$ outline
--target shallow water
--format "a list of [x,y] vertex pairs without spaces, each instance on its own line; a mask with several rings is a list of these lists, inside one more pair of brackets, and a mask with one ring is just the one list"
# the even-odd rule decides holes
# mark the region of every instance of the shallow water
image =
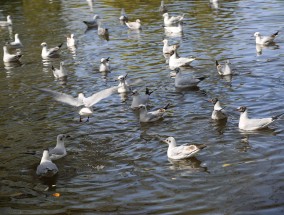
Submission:
[[[280,0],[268,1],[251,0],[237,1],[221,1],[216,9],[206,1],[165,1],[173,14],[186,13],[183,35],[165,35],[161,15],[157,11],[161,1],[108,1],[96,0],[91,8],[86,1],[60,1],[16,0],[0,2],[0,17],[3,21],[8,14],[12,15],[14,22],[13,29],[0,28],[0,41],[7,41],[13,38],[14,33],[18,33],[24,45],[22,66],[9,68],[0,61],[0,93],[1,114],[0,177],[1,181],[0,200],[1,214],[98,214],[102,213],[113,214],[283,214],[284,192],[283,136],[284,122],[280,120],[264,131],[244,133],[238,130],[238,113],[233,109],[242,105],[248,106],[252,117],[265,117],[283,112],[283,35],[283,12],[284,2]],[[78,109],[57,102],[27,86],[44,87],[74,95],[81,91],[90,96],[93,92],[118,84],[114,80],[125,72],[133,80],[140,78],[146,81],[136,86],[142,91],[147,87],[157,90],[151,95],[151,108],[160,107],[171,102],[170,110],[163,120],[150,124],[139,124],[137,113],[130,110],[131,96],[123,104],[119,95],[112,96],[95,105],[95,113],[88,123],[79,123]],[[208,76],[195,91],[177,91],[174,87],[174,80],[169,77],[170,71],[162,52],[162,38],[168,38],[171,43],[180,43],[179,55],[184,56],[197,56],[198,60],[192,63],[192,67],[183,69],[186,75]],[[73,137],[66,142],[68,155],[56,162],[60,173],[54,181],[43,182],[34,175],[43,150],[56,144],[56,136],[61,133],[68,133]],[[178,144],[193,143],[203,143],[208,146],[194,158],[180,162],[172,162],[166,157],[167,145],[157,139],[157,134],[162,138],[174,135]],[[74,33],[80,41],[75,55],[63,45],[60,58],[48,64],[42,61],[40,44],[45,41],[50,47],[65,43],[65,34]],[[100,14],[110,33],[110,41],[98,37],[96,30],[87,31],[82,21],[91,18],[94,13]],[[278,30],[280,34],[274,46],[264,48],[261,54],[257,54],[253,33],[258,31],[264,34],[271,34]],[[213,97],[218,97],[229,115],[227,123],[216,123],[210,120],[212,104],[207,101]],[[131,20],[141,18],[143,29],[139,32],[130,31],[117,20],[123,6]],[[220,78],[215,67],[215,59],[222,61],[230,59],[236,74],[232,79]],[[58,67],[61,60],[65,62],[69,75],[66,85],[54,80],[50,65]],[[110,57],[113,70],[106,77],[98,71],[101,57]],[[53,193],[60,193],[61,197],[54,197]]]

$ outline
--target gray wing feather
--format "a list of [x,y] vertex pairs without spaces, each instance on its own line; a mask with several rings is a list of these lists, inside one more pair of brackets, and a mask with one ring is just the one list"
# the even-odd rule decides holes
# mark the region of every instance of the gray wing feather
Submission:
[[90,107],[97,103],[103,99],[107,98],[108,97],[114,93],[117,92],[117,88],[119,87],[112,87],[107,89],[106,89],[96,93],[91,96],[87,98],[85,98],[83,102],[86,107]]

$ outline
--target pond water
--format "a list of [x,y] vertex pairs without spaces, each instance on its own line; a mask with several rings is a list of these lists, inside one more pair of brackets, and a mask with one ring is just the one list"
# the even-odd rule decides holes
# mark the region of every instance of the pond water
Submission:
[[[243,104],[248,107],[252,117],[272,116],[283,112],[284,87],[283,40],[284,0],[267,1],[257,0],[220,0],[218,5],[210,5],[208,0],[193,0],[165,1],[171,14],[185,13],[183,35],[166,35],[162,26],[162,17],[158,10],[160,4],[158,0],[145,1],[129,0],[111,1],[39,0],[7,1],[1,0],[0,19],[4,20],[7,15],[11,15],[14,23],[12,28],[0,28],[0,39],[2,45],[13,38],[18,32],[24,46],[23,50],[22,65],[9,67],[0,60],[0,96],[1,112],[0,177],[1,181],[0,198],[0,214],[221,214],[284,214],[284,143],[284,123],[281,119],[263,131],[245,133],[238,129],[239,113],[234,110]],[[116,77],[127,73],[131,80],[139,78],[144,80],[136,86],[142,92],[146,86],[156,91],[151,95],[150,108],[158,108],[170,102],[171,107],[164,119],[154,123],[139,123],[138,114],[130,109],[131,96],[123,103],[117,93],[94,106],[94,114],[87,123],[79,123],[78,109],[57,102],[30,87],[47,88],[75,96],[82,91],[88,96],[97,91],[117,85]],[[182,69],[186,75],[207,76],[199,85],[199,89],[192,91],[179,91],[175,89],[166,60],[162,53],[162,41],[165,37],[172,43],[180,43],[180,56],[196,56],[197,60],[192,63],[192,67]],[[57,136],[60,132],[73,136],[66,143],[68,155],[55,162],[59,169],[58,177],[51,181],[42,181],[34,174],[40,161],[43,149],[55,146]],[[162,138],[174,136],[178,144],[195,143],[207,144],[206,148],[193,158],[178,163],[167,159],[167,145],[156,138],[157,134]],[[88,30],[82,21],[91,19],[94,14],[99,14],[105,27],[109,28],[110,35],[109,42],[99,37],[94,29]],[[216,123],[211,120],[212,104],[207,101],[218,96],[229,116],[227,123]],[[42,41],[52,47],[64,42],[60,57],[50,62],[43,62],[40,54]],[[258,31],[266,35],[279,31],[275,45],[257,51],[253,34]],[[133,21],[139,18],[142,23],[142,31],[130,31],[118,21],[122,7]],[[220,78],[215,67],[215,59],[224,62],[227,58],[231,61],[235,74],[232,78]],[[67,84],[54,80],[50,65],[59,68],[59,61],[64,61],[69,74]],[[102,57],[110,57],[113,70],[107,75],[99,73],[98,68]],[[65,36],[73,32],[80,42],[75,53],[67,49]]]

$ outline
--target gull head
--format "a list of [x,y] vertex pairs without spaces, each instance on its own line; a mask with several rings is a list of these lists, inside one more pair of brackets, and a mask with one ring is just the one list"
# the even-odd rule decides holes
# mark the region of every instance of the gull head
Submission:
[[259,32],[255,32],[254,35],[254,37],[259,37],[260,35],[260,33]]
[[137,23],[141,23],[140,19],[137,19],[136,21]]
[[79,93],[78,96],[78,100],[82,102],[85,98],[84,94],[83,93]]
[[163,16],[164,17],[169,17],[169,14],[168,13],[164,13]]
[[17,38],[19,38],[19,34],[17,32],[15,35],[15,38],[19,39]]
[[242,113],[243,113],[248,109],[244,106],[241,106],[237,108],[237,111],[241,112]]
[[64,62],[62,60],[60,63],[61,66],[64,66]]
[[139,94],[139,93],[136,89],[132,91],[132,95],[134,96],[138,96]]
[[44,43],[41,43],[42,48],[43,47],[47,47],[47,46],[46,42],[42,42]]
[[164,44],[168,42],[168,41],[169,40],[165,39],[162,41]]
[[70,137],[70,135],[60,134],[57,136],[57,141],[64,141],[65,139]]
[[170,145],[170,144],[174,144],[175,146],[176,142],[174,138],[174,137],[170,137],[166,138],[163,142],[164,142]]
[[71,33],[70,38],[74,38],[74,34],[72,34]]
[[118,80],[121,82],[124,82],[126,80],[127,74],[124,76],[122,75],[118,76]]
[[139,105],[139,110],[146,110],[146,106],[142,104]]
[[100,19],[100,16],[96,14],[97,15],[94,15],[93,19],[95,20]]
[[218,98],[214,98],[209,101],[212,102],[214,105],[219,101]]
[[226,64],[231,64],[229,60],[228,61],[227,59]]
[[104,63],[106,62],[106,59],[105,58],[101,58],[101,61],[99,62]]
[[11,16],[9,14],[7,17],[7,21],[11,21]]

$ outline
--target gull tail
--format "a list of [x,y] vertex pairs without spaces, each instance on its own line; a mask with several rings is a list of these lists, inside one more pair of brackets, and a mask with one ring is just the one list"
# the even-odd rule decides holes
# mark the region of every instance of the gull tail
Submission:
[[162,109],[167,110],[169,108],[170,104],[169,102],[167,105],[162,108]]
[[63,44],[62,42],[59,46],[58,44],[58,48],[61,48]]
[[205,76],[201,77],[196,78],[201,81],[207,78],[208,77]]
[[197,148],[201,150],[202,149],[206,148],[208,146],[204,144],[200,144],[195,146],[197,147]]
[[220,65],[216,59],[216,66],[219,66]]
[[55,71],[55,69],[53,65],[52,65],[51,69],[53,70],[51,71]]
[[145,94],[150,96],[155,90],[154,90],[150,92],[149,88],[146,87],[146,91]]
[[272,117],[272,119],[273,121],[279,119],[283,114],[284,116],[284,113],[282,113],[280,114]]
[[278,36],[279,31],[278,31],[275,33],[271,35],[274,37]]

